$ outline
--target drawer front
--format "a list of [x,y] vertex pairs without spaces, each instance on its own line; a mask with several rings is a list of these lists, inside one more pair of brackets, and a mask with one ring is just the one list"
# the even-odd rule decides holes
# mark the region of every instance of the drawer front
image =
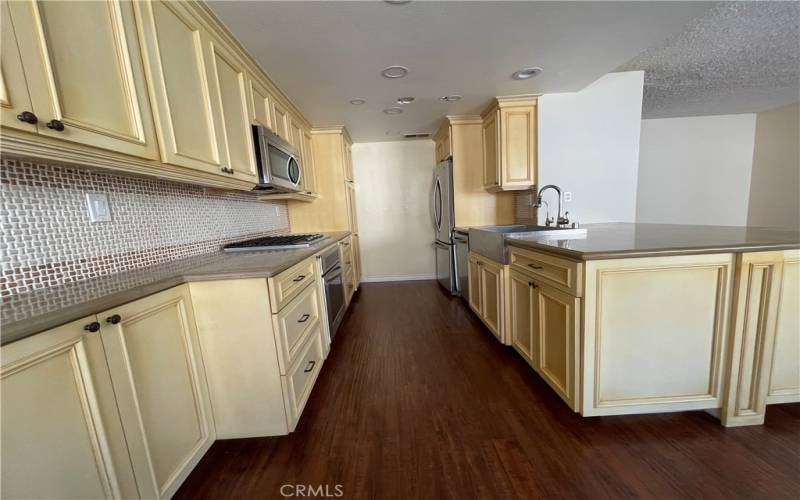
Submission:
[[339,243],[340,256],[341,264],[343,271],[343,275],[353,268],[353,255],[351,238],[349,237]]
[[316,329],[319,319],[320,304],[317,286],[308,286],[278,313],[273,315],[273,324],[278,346],[280,371],[283,375],[288,371],[308,335]]
[[321,368],[323,361],[323,355],[319,325],[313,329],[312,335],[306,340],[300,353],[288,373],[281,377],[284,393],[284,399],[286,407],[290,430],[294,430]]
[[314,258],[309,258],[274,277],[269,278],[270,302],[272,312],[277,313],[305,288],[310,283],[315,281],[316,277],[316,268]]
[[583,264],[579,262],[561,258],[546,254],[512,247],[510,262],[513,269],[552,285],[566,292],[578,297],[582,297],[582,278]]
[[345,295],[345,301],[349,304],[351,298],[355,290],[354,275],[351,269],[343,271],[343,284]]

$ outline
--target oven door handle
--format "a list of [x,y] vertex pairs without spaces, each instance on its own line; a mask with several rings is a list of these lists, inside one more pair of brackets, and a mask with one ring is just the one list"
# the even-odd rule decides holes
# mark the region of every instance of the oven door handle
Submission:
[[327,281],[328,281],[333,278],[342,274],[341,272],[341,268],[340,264],[337,263],[334,267],[330,269],[324,274],[323,275],[323,279]]

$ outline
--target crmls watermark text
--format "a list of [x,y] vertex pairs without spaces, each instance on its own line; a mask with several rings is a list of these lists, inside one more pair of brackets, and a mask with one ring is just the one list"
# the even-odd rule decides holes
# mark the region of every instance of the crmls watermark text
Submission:
[[339,484],[333,485],[314,485],[292,484],[285,484],[280,487],[280,492],[283,497],[293,497],[338,498],[344,495],[343,486]]

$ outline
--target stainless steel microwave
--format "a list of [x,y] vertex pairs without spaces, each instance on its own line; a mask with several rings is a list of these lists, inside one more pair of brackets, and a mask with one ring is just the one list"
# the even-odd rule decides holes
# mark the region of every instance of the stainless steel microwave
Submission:
[[278,192],[295,192],[300,191],[300,183],[302,174],[300,158],[298,153],[292,145],[265,127],[253,124],[252,128],[254,140],[255,154],[259,180],[257,185],[254,189],[258,190]]

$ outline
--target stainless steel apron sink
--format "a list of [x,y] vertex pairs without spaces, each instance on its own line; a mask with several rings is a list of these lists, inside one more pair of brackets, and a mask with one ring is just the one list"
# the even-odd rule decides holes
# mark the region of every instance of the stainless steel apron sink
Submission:
[[586,228],[579,228],[544,226],[520,224],[508,225],[484,226],[469,229],[469,246],[470,250],[500,263],[507,264],[508,260],[506,239],[556,239],[560,240],[582,238],[586,236],[587,232]]

